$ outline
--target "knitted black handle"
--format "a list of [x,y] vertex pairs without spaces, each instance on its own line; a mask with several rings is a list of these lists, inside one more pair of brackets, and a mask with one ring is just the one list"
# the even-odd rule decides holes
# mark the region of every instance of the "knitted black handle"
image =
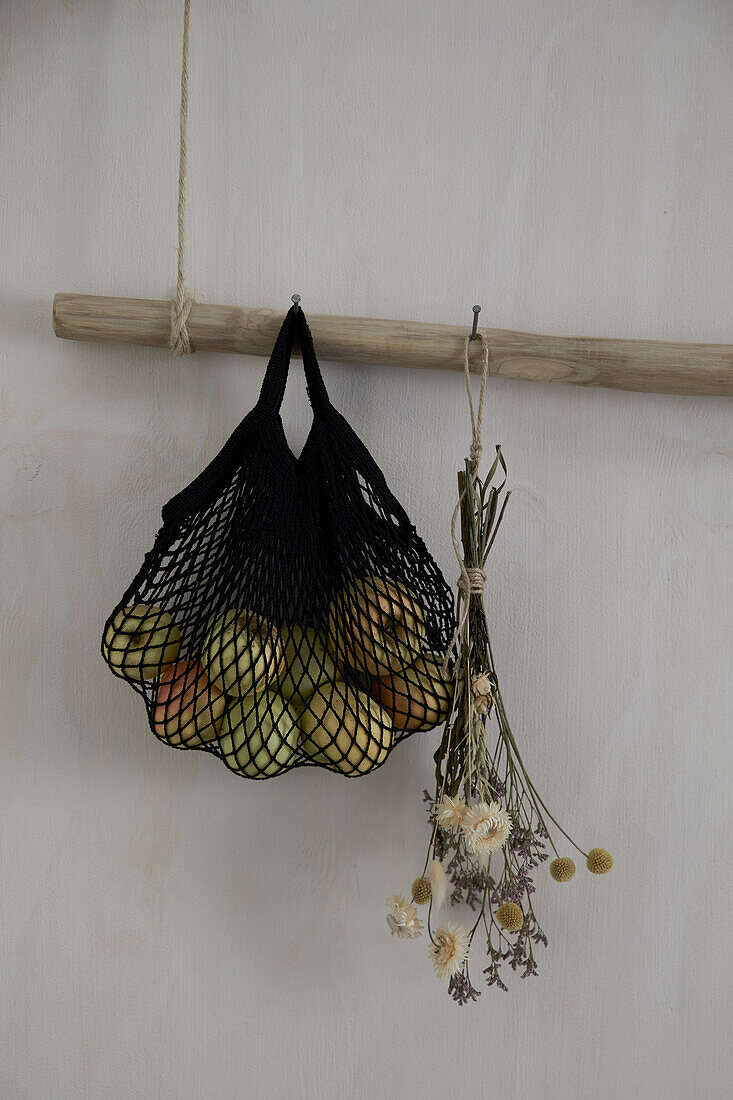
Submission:
[[324,411],[330,403],[315,352],[311,333],[302,309],[292,306],[284,319],[269,361],[257,405],[261,412],[273,415],[279,412],[285,392],[294,339],[297,333],[303,362],[309,400],[315,414]]
[[284,395],[294,338],[297,332],[303,359],[309,399],[316,419],[321,422],[328,412],[334,412],[325,387],[315,353],[311,333],[301,309],[296,311],[293,306],[285,317],[268,364],[258,401],[229,438],[222,449],[197,477],[162,508],[163,523],[167,529],[194,514],[214,498],[239,464],[242,448],[251,433],[265,422],[279,419],[279,411]]

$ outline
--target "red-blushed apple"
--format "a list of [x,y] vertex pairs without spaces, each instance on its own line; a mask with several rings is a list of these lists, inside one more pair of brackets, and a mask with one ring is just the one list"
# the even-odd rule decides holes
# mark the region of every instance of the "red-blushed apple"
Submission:
[[377,677],[391,674],[414,662],[424,648],[425,628],[423,611],[414,595],[403,585],[374,576],[358,580],[339,593],[332,602],[329,611],[328,646],[337,664]]
[[212,684],[198,662],[190,660],[178,662],[167,669],[160,682],[153,711],[153,725],[156,736],[176,748],[196,748],[217,738],[226,707],[226,698],[216,685]]
[[448,716],[453,695],[453,682],[443,674],[442,663],[433,654],[426,654],[410,666],[392,675],[371,681],[371,695],[388,713],[396,730],[423,731],[432,729]]

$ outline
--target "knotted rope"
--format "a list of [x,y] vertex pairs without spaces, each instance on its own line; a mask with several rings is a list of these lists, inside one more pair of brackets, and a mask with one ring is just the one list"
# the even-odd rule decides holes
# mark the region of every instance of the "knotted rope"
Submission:
[[193,301],[185,285],[185,224],[187,145],[188,85],[190,0],[184,0],[184,14],[180,109],[179,179],[178,184],[177,228],[178,237],[176,297],[171,301],[171,327],[169,346],[176,355],[190,354],[192,350],[187,324]]
[[458,587],[465,597],[475,594],[482,594],[486,583],[486,575],[483,569],[474,567],[468,567],[461,561],[463,571],[459,577],[458,582]]
[[[451,524],[451,536],[460,571],[457,585],[463,597],[460,617],[444,659],[444,670],[447,675],[448,660],[467,626],[471,595],[482,595],[487,577],[482,568],[466,565],[457,533],[457,527],[462,505],[467,493],[467,487],[463,488],[453,513]],[[487,378],[489,373],[489,344],[485,333],[478,331],[475,338],[481,342],[482,357],[481,382],[477,409],[475,408],[472,391],[469,358],[469,350],[472,340],[470,335],[466,338],[464,346],[464,374],[469,405],[472,438],[469,451],[471,483],[475,486],[482,449],[482,421]]]

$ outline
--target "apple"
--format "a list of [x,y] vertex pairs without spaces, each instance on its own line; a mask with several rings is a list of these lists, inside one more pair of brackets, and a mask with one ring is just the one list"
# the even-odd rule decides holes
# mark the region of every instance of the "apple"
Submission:
[[232,704],[225,714],[220,736],[220,744],[225,762],[231,770],[252,778],[263,778],[277,775],[292,764],[300,735],[296,714],[287,701],[274,691],[264,691],[257,694],[251,694]]
[[423,649],[425,636],[424,613],[415,597],[401,584],[373,576],[359,580],[350,585],[332,601],[329,612],[329,648],[337,663],[376,677],[387,675],[413,663]]
[[432,729],[448,716],[453,696],[453,681],[443,674],[441,661],[434,654],[426,654],[410,666],[392,675],[371,681],[371,695],[389,714],[395,729],[414,731]]
[[354,776],[366,773],[384,761],[392,745],[393,729],[388,715],[376,702],[363,692],[349,687],[342,680],[332,684],[321,684],[306,702],[298,720],[304,735],[300,747],[315,761],[346,775]]
[[326,649],[325,639],[313,629],[294,626],[283,629],[282,636],[285,647],[284,671],[278,683],[278,690],[293,706],[301,707],[305,701],[321,683],[334,681],[339,678],[334,664]]
[[158,737],[174,747],[195,748],[217,737],[226,706],[226,697],[215,685],[211,684],[197,661],[180,661],[166,669],[158,687],[152,718],[154,731]]
[[120,609],[106,628],[102,645],[103,656],[114,673],[129,680],[143,681],[156,678],[168,666],[176,661],[180,647],[181,635],[171,615],[159,608],[145,604]]
[[268,681],[275,680],[283,669],[285,652],[283,643],[276,628],[254,612],[231,610],[215,621],[210,628],[205,640],[202,664],[212,682],[221,690],[228,694],[242,697],[248,695],[256,688],[262,689]]

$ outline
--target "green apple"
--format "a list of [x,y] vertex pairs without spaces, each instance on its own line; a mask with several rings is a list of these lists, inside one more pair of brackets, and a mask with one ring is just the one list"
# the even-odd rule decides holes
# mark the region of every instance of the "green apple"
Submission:
[[393,741],[393,728],[388,714],[365,693],[347,686],[342,680],[332,684],[321,684],[306,702],[298,720],[304,735],[300,747],[315,761],[346,775],[355,776],[369,772],[386,758]]
[[249,695],[232,704],[225,714],[220,733],[220,744],[225,762],[231,770],[252,778],[263,778],[277,775],[292,764],[300,735],[296,713],[280,695],[273,691],[265,691]]
[[159,608],[144,603],[119,610],[105,631],[102,646],[103,656],[114,673],[127,679],[141,681],[153,679],[160,675],[166,667],[176,661],[180,647],[181,635],[171,615]]
[[276,628],[255,612],[232,610],[227,612],[212,624],[205,640],[201,664],[212,683],[227,694],[243,697],[277,678],[283,667],[285,652],[283,642]]
[[332,682],[339,678],[334,663],[326,650],[325,640],[314,629],[294,626],[283,629],[282,636],[285,647],[284,671],[278,683],[278,691],[294,705],[301,708],[306,699],[324,682]]

